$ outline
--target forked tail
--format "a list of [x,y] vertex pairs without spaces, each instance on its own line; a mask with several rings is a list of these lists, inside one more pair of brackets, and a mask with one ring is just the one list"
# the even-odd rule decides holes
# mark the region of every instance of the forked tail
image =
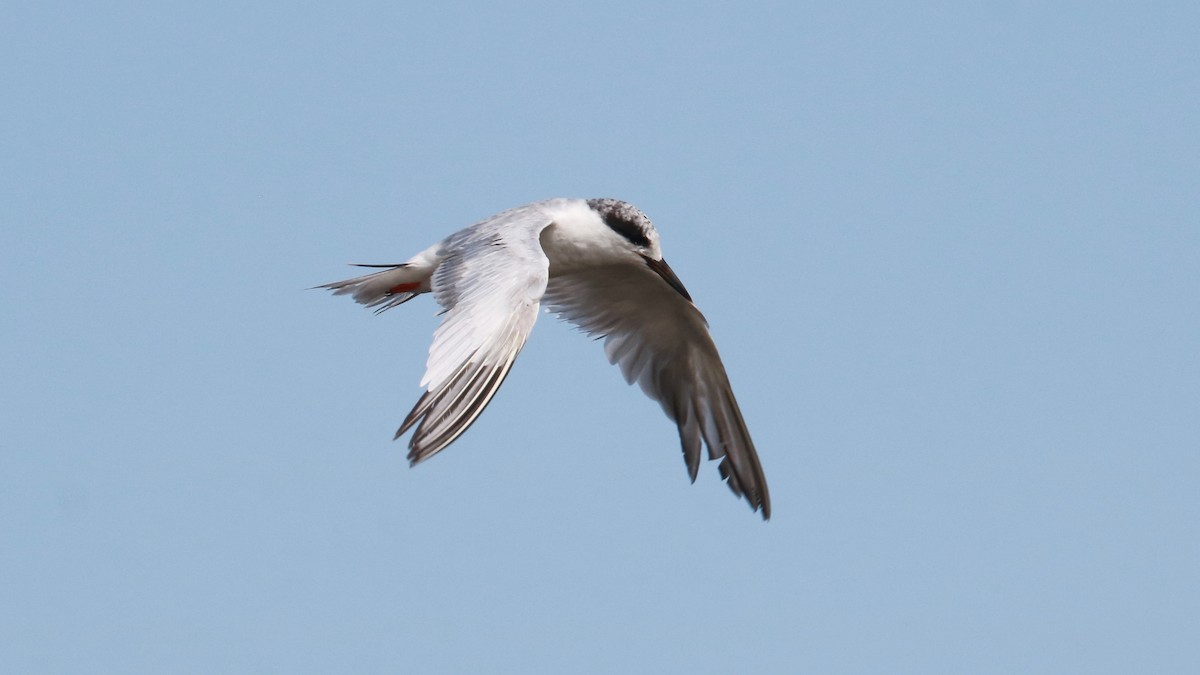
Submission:
[[368,307],[376,307],[376,314],[405,302],[422,293],[429,292],[430,271],[409,263],[395,265],[356,265],[360,267],[385,267],[385,270],[366,275],[327,284],[316,287],[331,290],[336,295],[351,295],[355,301]]

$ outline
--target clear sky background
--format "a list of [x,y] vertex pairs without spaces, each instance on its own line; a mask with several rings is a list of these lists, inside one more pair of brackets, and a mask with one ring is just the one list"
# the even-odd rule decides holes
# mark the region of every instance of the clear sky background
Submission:
[[[398,673],[1059,673],[1200,672],[1200,6],[1195,3],[511,3],[9,3],[0,17],[0,669],[16,673]],[[550,196],[622,197],[653,217],[670,261],[708,318],[767,471],[775,517],[766,524],[730,495],[710,463],[690,486],[673,425],[605,360],[599,345],[544,316],[508,381],[480,421],[450,449],[412,471],[392,433],[416,398],[437,307],[426,297],[380,316],[309,287],[354,274],[346,262],[398,263],[458,228],[505,208]]]

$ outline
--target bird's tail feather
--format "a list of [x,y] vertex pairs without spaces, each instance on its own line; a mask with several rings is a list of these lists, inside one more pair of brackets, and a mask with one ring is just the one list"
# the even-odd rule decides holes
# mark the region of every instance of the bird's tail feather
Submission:
[[388,269],[370,274],[323,285],[316,287],[330,290],[336,295],[351,295],[355,301],[369,307],[376,307],[376,314],[407,301],[421,293],[430,291],[430,271],[411,264],[406,263],[395,265],[357,265],[363,267],[387,267]]

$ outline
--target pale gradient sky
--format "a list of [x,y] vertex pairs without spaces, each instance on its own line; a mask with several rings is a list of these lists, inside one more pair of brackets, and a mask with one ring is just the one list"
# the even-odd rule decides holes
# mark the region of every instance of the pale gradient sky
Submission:
[[[12,3],[0,15],[0,653],[4,672],[39,673],[1061,673],[1200,672],[1200,11],[1197,3],[606,3],[602,6],[361,3]],[[775,518],[766,525],[727,492],[710,463],[689,486],[674,427],[604,359],[600,346],[544,316],[511,376],[481,420],[447,451],[412,471],[392,433],[415,400],[437,308],[427,297],[379,316],[307,288],[352,274],[345,262],[399,262],[463,225],[507,207],[550,196],[622,197],[654,218],[670,261],[708,318],[768,474]]]

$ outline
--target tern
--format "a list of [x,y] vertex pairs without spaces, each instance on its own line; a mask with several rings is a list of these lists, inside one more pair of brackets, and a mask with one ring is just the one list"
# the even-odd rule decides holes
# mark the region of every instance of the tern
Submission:
[[630,384],[637,382],[677,425],[689,477],[694,484],[699,470],[702,440],[730,489],[768,520],[770,516],[769,494],[763,470],[706,321],[680,280],[663,258],[658,232],[639,208],[620,200],[556,198],[532,203],[498,213],[453,234],[402,264],[359,265],[386,270],[319,286],[381,312],[429,292],[443,309],[420,385],[425,391],[394,435],[397,439],[416,424],[407,455],[412,466],[440,452],[468,429],[498,391],[532,329],[541,305],[590,335],[604,338],[605,353]]

